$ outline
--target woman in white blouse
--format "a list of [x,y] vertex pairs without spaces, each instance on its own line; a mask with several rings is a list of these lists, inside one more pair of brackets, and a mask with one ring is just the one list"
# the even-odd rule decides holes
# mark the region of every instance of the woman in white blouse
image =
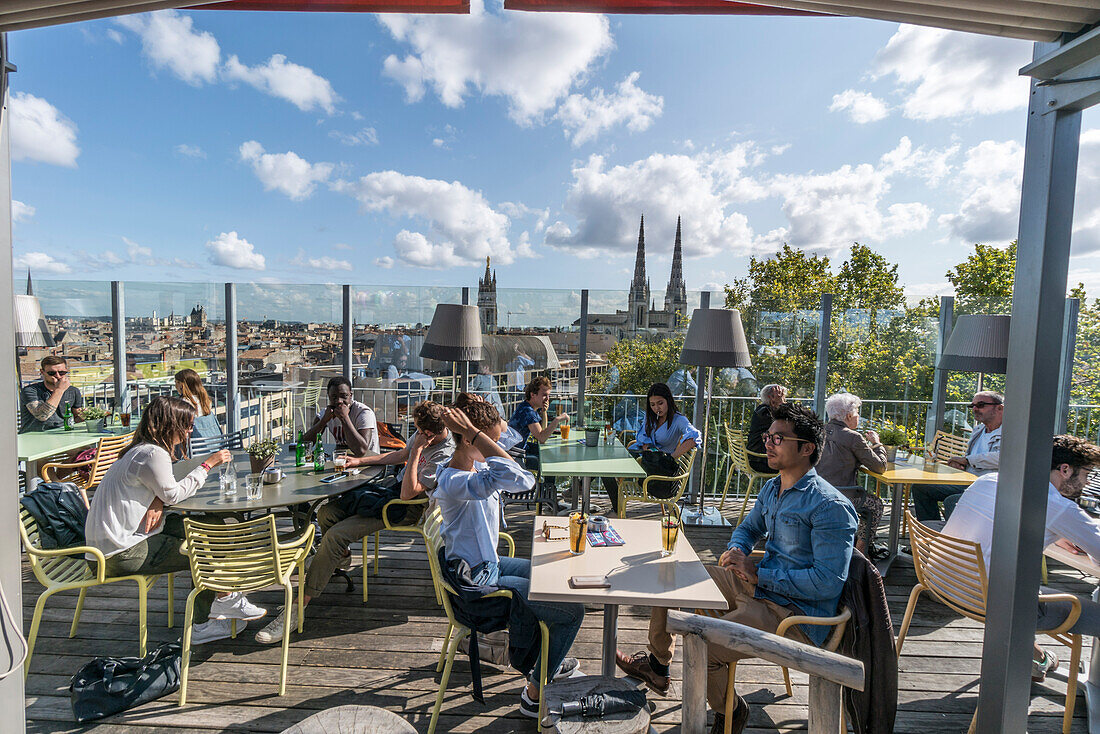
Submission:
[[[164,508],[193,496],[204,483],[211,469],[231,459],[230,451],[224,450],[213,453],[189,474],[177,481],[173,474],[171,454],[190,436],[196,412],[191,402],[175,397],[156,397],[145,409],[130,446],[125,449],[103,478],[92,499],[85,527],[86,542],[104,553],[107,576],[163,573],[189,570],[188,558],[179,551],[184,538],[183,518],[177,514],[164,515]],[[193,627],[193,644],[230,637],[230,619],[252,620],[262,617],[267,611],[252,604],[241,593],[215,595],[211,592],[204,592],[195,599],[195,617],[209,620]]]

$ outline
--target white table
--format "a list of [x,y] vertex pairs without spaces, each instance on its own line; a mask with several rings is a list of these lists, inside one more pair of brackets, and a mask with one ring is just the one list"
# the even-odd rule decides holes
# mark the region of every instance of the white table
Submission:
[[[1089,731],[1093,734],[1100,734],[1100,638],[1093,638],[1091,655],[1087,675],[1084,681],[1088,713]],[[1087,555],[1074,554],[1052,543],[1044,551],[1044,555],[1100,580],[1100,567]],[[1100,603],[1100,586],[1093,591],[1092,600]]]
[[[621,546],[587,547],[585,553],[576,557],[570,554],[568,540],[545,540],[541,533],[544,521],[553,526],[567,526],[566,518],[535,516],[532,549],[532,564],[529,597],[530,601],[604,604],[602,676],[614,676],[618,608],[622,603],[654,607],[728,609],[728,604],[682,531],[674,553],[662,558],[659,520],[614,519],[611,524],[626,543]],[[609,588],[572,589],[568,580],[574,575],[605,575],[611,584]]]

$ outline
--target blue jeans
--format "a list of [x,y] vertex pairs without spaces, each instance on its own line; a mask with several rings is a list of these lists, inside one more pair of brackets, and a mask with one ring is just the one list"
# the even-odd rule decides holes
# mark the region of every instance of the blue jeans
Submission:
[[[548,678],[552,678],[566,656],[580,628],[585,612],[583,604],[534,602],[528,600],[527,603],[537,618],[548,625],[549,631],[547,670]],[[478,584],[506,586],[519,592],[527,600],[530,584],[530,560],[502,556],[497,564],[487,562],[473,569],[473,581]],[[537,683],[539,660],[530,677],[531,682]]]
[[914,507],[914,514],[921,522],[940,519],[939,501],[944,503],[944,520],[949,519],[965,487],[950,485],[928,484],[912,485],[911,491]]

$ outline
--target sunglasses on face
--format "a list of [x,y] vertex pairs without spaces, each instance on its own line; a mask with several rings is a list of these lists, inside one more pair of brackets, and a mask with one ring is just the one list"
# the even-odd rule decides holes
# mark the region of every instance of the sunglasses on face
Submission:
[[993,402],[989,401],[978,401],[970,404],[969,407],[973,410],[979,409],[987,406],[991,406],[1000,405],[1000,403]]
[[766,445],[770,444],[778,447],[782,445],[784,441],[792,441],[800,443],[814,443],[811,441],[776,433],[767,432],[762,435],[762,439],[765,444]]
[[70,372],[66,371],[46,371],[45,374],[52,376],[58,377],[67,375]]

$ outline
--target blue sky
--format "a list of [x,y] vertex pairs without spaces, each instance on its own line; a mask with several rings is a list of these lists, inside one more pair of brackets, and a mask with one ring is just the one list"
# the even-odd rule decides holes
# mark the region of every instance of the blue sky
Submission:
[[[773,252],[781,243],[834,256],[858,239],[894,259],[911,295],[944,292],[946,270],[969,254],[973,242],[1006,243],[1016,231],[1027,86],[1015,73],[1031,56],[1031,44],[870,21],[830,18],[661,17],[507,13],[474,0],[471,17],[172,11],[12,34],[12,121],[16,275],[30,266],[40,278],[472,286],[491,254],[501,288],[626,289],[640,214],[646,214],[649,271],[655,294],[664,294],[676,217],[683,214],[688,289],[715,288],[744,273],[749,255]],[[1100,295],[1100,131],[1085,117],[1071,275]]]

